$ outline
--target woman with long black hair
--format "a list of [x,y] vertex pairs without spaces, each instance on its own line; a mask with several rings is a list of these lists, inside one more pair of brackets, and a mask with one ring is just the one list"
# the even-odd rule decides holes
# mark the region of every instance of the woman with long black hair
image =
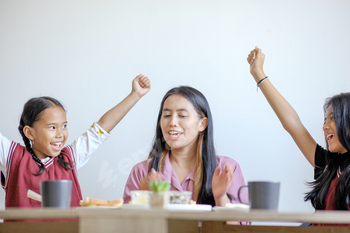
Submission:
[[350,204],[350,155],[349,151],[350,147],[350,93],[342,93],[334,96],[327,99],[324,105],[324,112],[325,116],[324,120],[323,129],[327,145],[326,150],[317,144],[301,122],[298,115],[292,107],[274,87],[263,71],[263,65],[265,56],[257,46],[248,56],[247,60],[250,65],[250,71],[252,75],[274,111],[281,122],[285,130],[290,134],[297,145],[308,161],[314,168],[315,181],[310,183],[312,189],[305,197],[305,201],[310,200],[315,209],[320,210],[349,210]]
[[[231,158],[223,156],[216,156],[213,137],[213,122],[208,102],[203,94],[194,88],[187,86],[181,86],[172,89],[167,92],[162,100],[158,116],[154,143],[148,159],[134,166],[126,184],[124,192],[124,202],[128,203],[130,200],[130,191],[135,190],[149,190],[149,181],[156,180],[168,180],[171,184],[171,190],[186,191],[192,191],[192,199],[198,204],[210,204],[213,206],[224,206],[228,203],[237,203],[237,193],[239,188],[245,184],[242,172],[238,163]],[[244,189],[241,196],[244,201],[248,202],[247,192]]]

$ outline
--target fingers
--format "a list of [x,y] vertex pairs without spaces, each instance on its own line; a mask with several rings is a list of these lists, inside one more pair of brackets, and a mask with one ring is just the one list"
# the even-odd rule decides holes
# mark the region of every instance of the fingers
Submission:
[[256,52],[256,57],[259,58],[264,58],[265,55],[261,52],[261,49],[256,46],[255,50]]
[[257,46],[254,46],[256,47],[252,50],[251,51],[248,55],[248,58],[247,59],[250,64],[251,60],[255,60],[259,55],[258,52],[261,53],[261,49]]
[[228,173],[233,173],[233,168],[231,164],[225,164],[225,172]]
[[222,175],[225,176],[225,177],[227,181],[231,182],[232,179],[234,174],[233,171],[234,171],[232,165],[230,164],[225,164],[225,168]]
[[139,190],[149,190],[149,182],[152,181],[159,181],[164,180],[164,176],[161,174],[157,172],[152,168],[151,170],[146,177],[145,177],[140,181]]
[[144,96],[144,95],[148,93],[151,87],[151,83],[148,77],[147,77],[142,74],[138,74],[140,75],[136,76],[132,82],[132,93],[136,93],[140,98]]
[[254,49],[252,52],[252,58],[250,62],[251,67],[252,66],[256,58],[256,52]]
[[234,173],[233,169],[231,165],[229,165],[229,168],[228,168],[226,176],[229,181],[231,182],[233,178],[234,174]]
[[224,176],[227,174],[233,174],[233,168],[231,164],[226,164],[225,163],[224,168],[221,174],[220,174],[221,170],[220,166],[217,166],[214,172],[214,175],[218,175],[216,176],[220,175]]
[[155,180],[159,181],[164,179],[163,175],[157,172],[152,168],[150,172],[147,177],[148,177],[148,180],[151,181],[155,181]]
[[264,52],[263,54],[261,50],[257,45],[255,49],[256,53],[256,57],[257,59],[260,58],[263,60],[265,59],[265,55]]
[[141,180],[138,188],[140,189],[138,190],[149,190],[149,177],[147,176],[142,179]]
[[256,53],[255,49],[251,51],[250,54],[248,54],[247,60],[250,65],[252,66],[253,63],[256,58]]
[[214,172],[213,176],[219,176],[220,172],[221,171],[220,166],[217,166]]
[[138,81],[139,85],[143,88],[149,88],[151,87],[151,83],[148,77],[144,76],[143,74],[139,74],[135,79]]
[[156,174],[157,173],[153,167],[150,172],[150,174]]
[[250,71],[253,76],[257,82],[262,79],[261,78],[260,76],[264,76],[263,67],[265,56],[262,52],[260,48],[257,45],[254,50],[252,50],[248,56],[247,61],[249,62],[250,66]]
[[232,178],[233,176],[233,168],[231,164],[225,164],[225,167],[223,172],[223,176],[225,176],[227,178]]

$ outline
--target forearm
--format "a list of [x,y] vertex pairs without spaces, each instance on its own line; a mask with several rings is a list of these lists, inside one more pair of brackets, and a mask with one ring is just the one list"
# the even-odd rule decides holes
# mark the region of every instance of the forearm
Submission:
[[109,133],[124,117],[130,110],[140,99],[141,97],[135,92],[131,92],[126,98],[117,105],[104,114],[99,120],[98,123],[103,129]]
[[[276,114],[284,128],[292,137],[295,142],[301,151],[312,166],[315,166],[314,158],[316,143],[312,137],[306,129],[302,123],[297,113],[294,109],[283,97],[275,88],[267,78],[260,86],[260,88],[273,110]],[[265,73],[261,73],[259,77],[265,77]]]
[[[266,79],[259,87],[260,89],[263,93],[266,99],[275,113],[279,119],[285,130],[291,133],[291,130],[298,128],[302,125],[302,124],[299,117],[297,113],[294,109],[284,98],[277,90],[272,84],[269,79]],[[256,75],[254,76],[255,80],[260,80],[265,77],[266,77],[264,73],[263,72]]]

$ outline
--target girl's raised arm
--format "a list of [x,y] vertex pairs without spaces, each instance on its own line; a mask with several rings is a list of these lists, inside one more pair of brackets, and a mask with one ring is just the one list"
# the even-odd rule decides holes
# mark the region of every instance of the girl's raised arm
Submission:
[[107,132],[109,133],[123,118],[129,111],[141,98],[143,96],[150,90],[151,86],[150,80],[146,77],[144,75],[140,74],[133,80],[131,93],[123,100],[117,105],[111,109],[102,116],[97,123]]
[[290,134],[297,145],[306,158],[310,163],[315,168],[315,159],[314,159],[316,147],[316,143],[304,126],[300,120],[298,115],[293,108],[275,88],[269,80],[268,78],[264,79],[266,76],[263,70],[263,65],[265,56],[257,46],[254,50],[252,50],[248,56],[247,60],[250,65],[250,72],[254,78],[264,95],[270,105],[276,114],[283,126],[286,131]]

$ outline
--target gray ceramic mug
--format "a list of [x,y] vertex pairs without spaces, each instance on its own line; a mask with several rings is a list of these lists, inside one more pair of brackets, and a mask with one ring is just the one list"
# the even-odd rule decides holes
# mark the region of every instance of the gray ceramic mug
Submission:
[[72,182],[71,180],[48,180],[44,181],[41,181],[40,185],[40,189],[42,198],[42,200],[41,204],[43,208],[46,207],[56,208],[69,209],[71,204]]
[[280,183],[278,182],[256,181],[252,182],[248,182],[248,186],[242,186],[238,191],[238,198],[240,202],[244,204],[249,204],[241,202],[240,193],[242,189],[248,187],[249,199],[249,203],[250,209],[256,209],[273,210],[277,211],[278,209],[279,195],[280,187]]

